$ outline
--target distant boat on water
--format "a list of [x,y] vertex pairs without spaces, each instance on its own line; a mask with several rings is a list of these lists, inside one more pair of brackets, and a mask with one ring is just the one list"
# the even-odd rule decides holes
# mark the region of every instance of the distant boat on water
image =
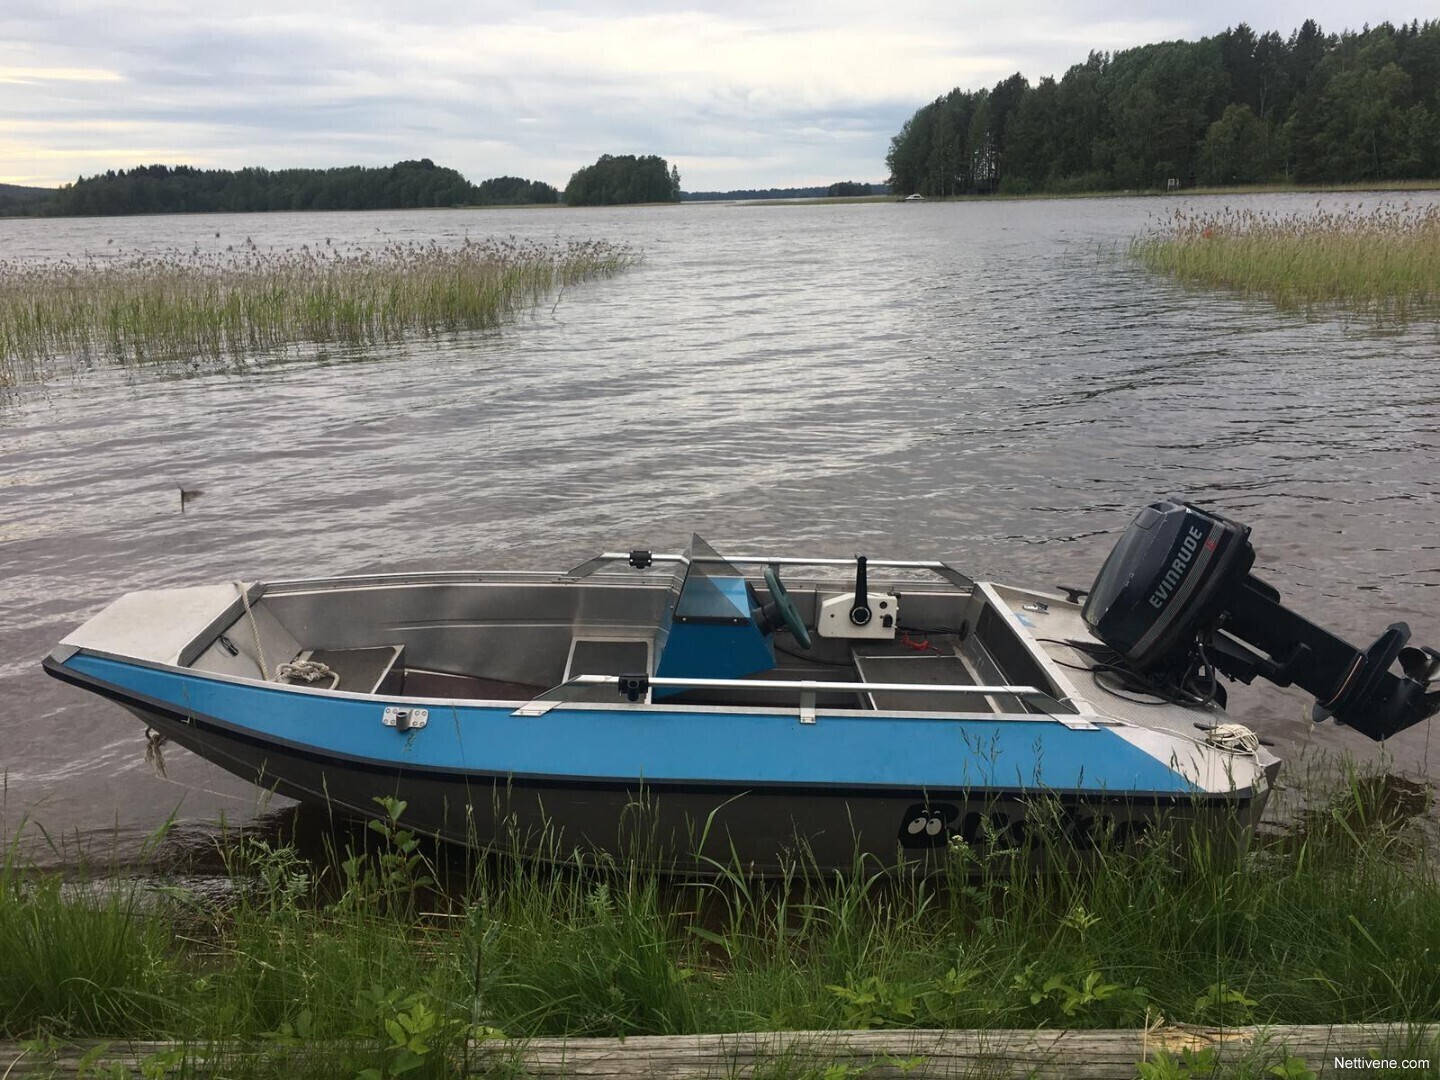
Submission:
[[898,201],[908,203],[921,202],[925,201],[924,197],[918,193],[913,193]]

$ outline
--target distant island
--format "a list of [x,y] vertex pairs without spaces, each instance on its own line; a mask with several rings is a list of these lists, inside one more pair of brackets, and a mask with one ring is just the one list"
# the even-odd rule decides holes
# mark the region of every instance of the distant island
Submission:
[[804,199],[886,196],[890,185],[881,182],[839,181],[823,186],[681,192],[679,171],[663,158],[603,155],[595,164],[576,171],[563,193],[548,183],[509,176],[495,177],[474,185],[458,172],[427,159],[399,162],[392,166],[270,170],[262,168],[207,170],[184,165],[147,165],[84,177],[59,189],[0,184],[0,216],[98,216],[173,213],[397,209],[401,208],[548,205],[594,206],[643,203]]
[[1329,36],[1311,19],[1285,38],[1273,31],[1258,36],[1246,23],[1199,41],[1168,41],[1107,54],[1094,51],[1057,81],[1047,76],[1033,86],[1018,72],[987,90],[954,90],[919,109],[892,139],[886,161],[895,193],[926,195],[1066,193],[1260,184],[1336,184],[1440,179],[1440,21],[1376,26]]
[[[348,210],[539,205],[561,204],[562,192],[545,182],[509,176],[495,177],[474,185],[458,172],[425,158],[387,166],[271,170],[252,167],[236,171],[200,169],[185,165],[147,165],[85,177],[55,190],[0,184],[0,215],[89,216],[177,213]],[[576,171],[565,189],[562,202],[572,207],[681,201],[679,170],[659,156],[603,155],[594,164]]]
[[510,205],[559,202],[559,192],[549,184],[512,177],[497,177],[475,186],[455,170],[438,166],[428,158],[381,167],[270,170],[252,167],[236,171],[199,169],[183,165],[150,165],[80,178],[76,183],[48,192],[46,198],[19,203],[12,211],[40,216],[120,215],[155,213],[353,210],[430,207]]
[[681,197],[681,181],[678,169],[662,158],[654,155],[639,157],[633,155],[615,156],[606,154],[600,157],[595,164],[576,171],[565,188],[563,198],[567,206],[602,206],[649,203],[679,202]]

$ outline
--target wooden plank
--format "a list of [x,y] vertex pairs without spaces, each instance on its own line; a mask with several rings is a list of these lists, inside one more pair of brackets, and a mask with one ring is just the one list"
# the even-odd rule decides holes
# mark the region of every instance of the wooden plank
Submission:
[[661,1036],[625,1039],[532,1040],[516,1054],[530,1076],[598,1080],[614,1077],[648,1077],[658,1080],[749,1075],[760,1067],[772,1072],[779,1063],[793,1066],[791,1072],[840,1062],[863,1070],[865,1076],[894,1080],[967,1076],[1069,1078],[1080,1080],[1135,1080],[1138,1065],[1164,1051],[1174,1055],[1212,1050],[1218,1064],[1253,1063],[1275,1064],[1287,1056],[1302,1058],[1316,1075],[1354,1075],[1354,1070],[1336,1070],[1334,1058],[1421,1057],[1440,1060],[1425,1048],[1440,1050],[1440,1025],[1419,1029],[1367,1025],[1221,1029],[1173,1026],[1149,1030],[1053,1031],[903,1031],[750,1033],[700,1036]]
[[[747,1077],[757,1072],[783,1077],[842,1063],[878,1080],[1035,1077],[1045,1080],[1135,1080],[1138,1064],[1161,1053],[1212,1052],[1217,1065],[1269,1066],[1294,1056],[1318,1076],[1364,1076],[1369,1061],[1392,1058],[1403,1071],[1406,1059],[1427,1059],[1429,1069],[1440,1065],[1440,1024],[1240,1027],[1227,1029],[1178,1025],[1141,1030],[893,1030],[837,1032],[813,1031],[607,1038],[497,1040],[472,1045],[470,1076],[491,1072],[501,1062],[539,1080],[612,1080],[620,1077],[653,1080]],[[216,1075],[243,1060],[254,1066],[260,1057],[273,1060],[276,1075],[285,1075],[285,1056],[324,1057],[324,1042],[293,1050],[250,1043],[205,1044],[162,1041],[87,1040],[50,1047],[0,1042],[0,1076],[9,1079],[94,1075],[117,1066],[158,1075],[160,1068],[184,1066],[188,1076]]]

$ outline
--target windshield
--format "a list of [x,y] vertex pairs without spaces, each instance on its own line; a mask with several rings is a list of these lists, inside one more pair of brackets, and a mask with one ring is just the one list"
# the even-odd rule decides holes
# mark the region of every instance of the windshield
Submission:
[[687,558],[674,609],[674,617],[683,622],[716,620],[735,622],[749,619],[751,606],[743,575],[698,534],[694,534],[685,554]]

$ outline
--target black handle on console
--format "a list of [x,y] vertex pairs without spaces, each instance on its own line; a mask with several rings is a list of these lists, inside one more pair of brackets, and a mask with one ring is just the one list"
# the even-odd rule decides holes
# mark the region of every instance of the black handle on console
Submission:
[[871,621],[872,615],[868,600],[867,557],[859,553],[856,557],[857,569],[854,591],[854,602],[849,614],[850,621],[857,626],[865,626]]

